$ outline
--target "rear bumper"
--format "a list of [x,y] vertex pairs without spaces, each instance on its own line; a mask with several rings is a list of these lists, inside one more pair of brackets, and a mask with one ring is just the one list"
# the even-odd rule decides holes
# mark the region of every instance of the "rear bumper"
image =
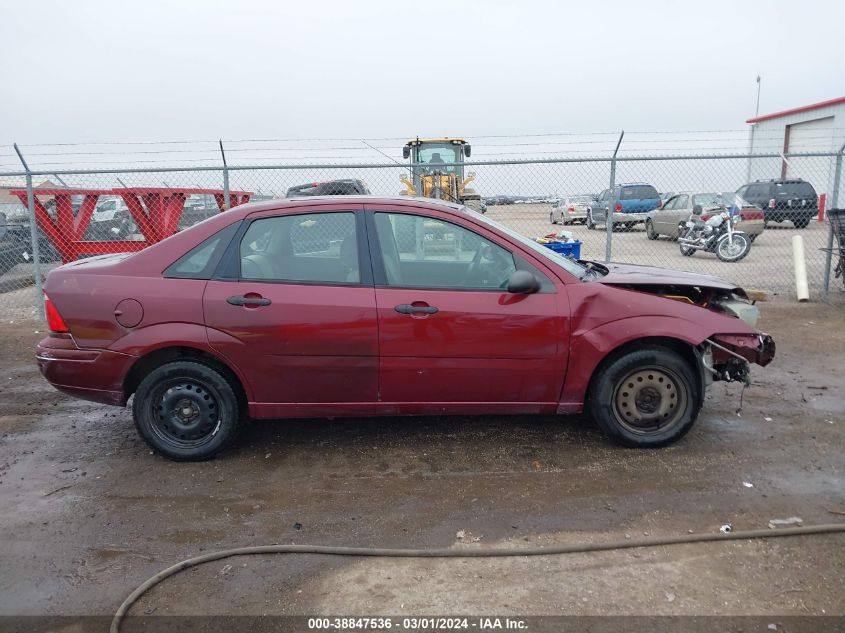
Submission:
[[76,397],[105,404],[123,406],[126,401],[123,389],[123,380],[135,357],[106,350],[95,350],[79,349],[71,337],[53,335],[45,338],[37,346],[36,357],[40,371],[47,381],[57,389]]
[[[612,224],[631,223],[638,223],[645,222],[647,216],[647,212],[614,212],[616,211],[610,213]],[[603,224],[606,223],[606,213],[603,211],[593,211],[592,215],[595,222]]]
[[615,212],[611,213],[612,220],[614,224],[625,223],[635,223],[644,222],[647,216],[647,212],[641,212],[637,213],[631,212],[626,212]]
[[818,215],[818,207],[777,207],[773,209],[769,208],[764,208],[764,215],[767,220],[788,219],[802,219],[813,218]]

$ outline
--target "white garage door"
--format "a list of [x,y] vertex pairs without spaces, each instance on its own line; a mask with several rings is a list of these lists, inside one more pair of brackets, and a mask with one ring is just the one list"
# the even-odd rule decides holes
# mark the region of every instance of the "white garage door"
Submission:
[[[832,143],[833,135],[834,116],[825,118],[789,125],[788,153],[830,152]],[[827,181],[829,168],[829,159],[825,157],[808,157],[804,158],[790,158],[787,167],[787,178],[801,178],[810,182],[818,192],[824,192]]]

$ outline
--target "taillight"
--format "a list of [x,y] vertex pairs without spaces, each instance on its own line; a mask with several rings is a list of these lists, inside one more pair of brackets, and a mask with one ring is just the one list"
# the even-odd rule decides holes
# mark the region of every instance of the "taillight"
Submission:
[[615,212],[618,213],[622,212],[622,207],[621,203],[618,202],[616,203]]
[[575,212],[575,208],[574,206],[570,206],[569,205],[568,210],[570,213],[574,213]]
[[774,209],[776,205],[776,203],[775,199],[770,199],[768,206],[770,209]]
[[52,332],[59,333],[66,333],[70,331],[63,319],[54,305],[47,295],[45,293],[44,298],[45,311],[48,327]]

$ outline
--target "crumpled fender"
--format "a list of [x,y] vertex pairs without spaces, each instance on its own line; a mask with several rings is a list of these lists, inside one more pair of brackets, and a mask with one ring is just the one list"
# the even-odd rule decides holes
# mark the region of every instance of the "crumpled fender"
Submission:
[[587,387],[596,368],[603,359],[614,350],[628,343],[642,338],[657,337],[671,338],[685,342],[695,347],[714,334],[713,330],[693,321],[671,316],[634,316],[604,323],[588,330],[575,330],[572,334],[570,346],[569,363],[558,410],[562,413],[578,412],[583,408]]

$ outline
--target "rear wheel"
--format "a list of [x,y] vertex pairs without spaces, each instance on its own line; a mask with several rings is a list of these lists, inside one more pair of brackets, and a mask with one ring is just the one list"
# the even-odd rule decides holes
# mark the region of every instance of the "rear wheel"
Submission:
[[632,351],[617,357],[600,369],[593,382],[588,399],[590,414],[607,436],[619,444],[631,447],[655,447],[667,445],[683,437],[693,426],[701,406],[699,378],[688,362],[676,352],[666,348],[656,347],[651,349]]
[[744,258],[750,250],[751,242],[744,233],[734,233],[730,242],[727,236],[719,240],[715,249],[717,257],[722,261],[729,262],[735,262]]
[[649,240],[656,240],[659,235],[655,230],[653,226],[653,223],[651,219],[647,219],[645,223],[646,235]]
[[222,374],[208,366],[190,361],[173,361],[160,366],[147,375],[136,390],[133,406],[133,415],[138,432],[155,451],[175,461],[196,461],[208,459],[227,447],[235,439],[240,423],[241,414],[234,388]]
[[792,221],[794,225],[796,229],[803,229],[807,227],[810,222],[810,218],[798,218]]

